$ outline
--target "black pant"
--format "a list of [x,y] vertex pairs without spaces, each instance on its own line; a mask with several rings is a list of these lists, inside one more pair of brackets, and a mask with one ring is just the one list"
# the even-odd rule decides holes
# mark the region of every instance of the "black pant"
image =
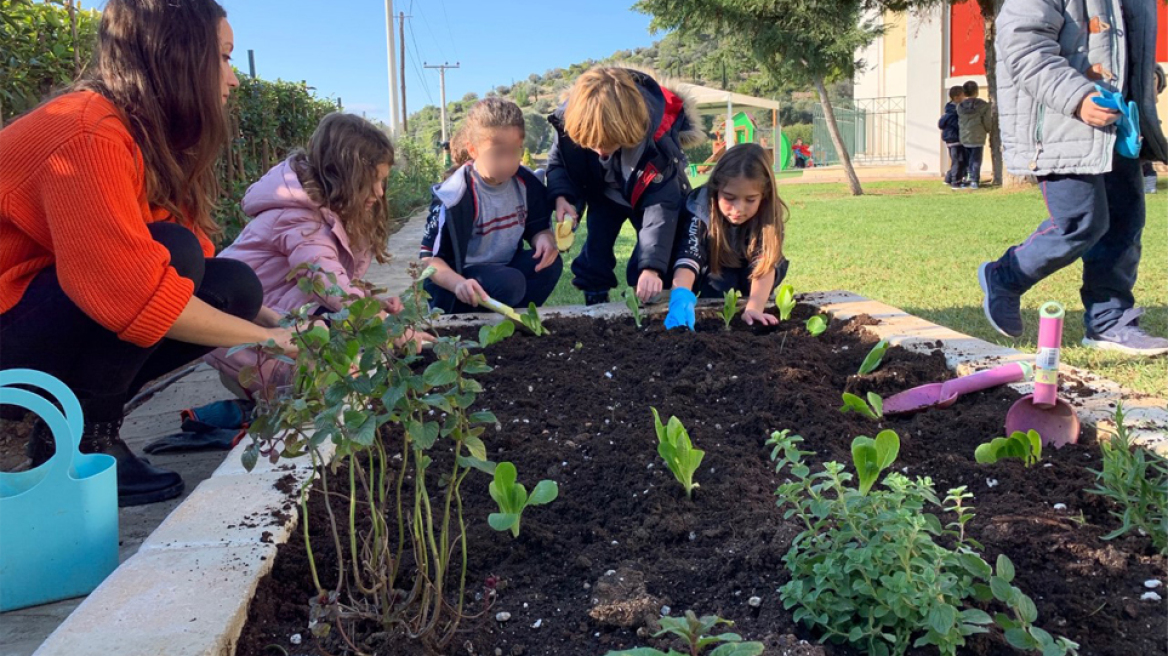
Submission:
[[[722,267],[719,273],[706,272],[694,286],[703,298],[720,298],[732,289],[736,289],[745,297],[749,297],[752,281],[750,275],[752,268],[748,266],[739,268]],[[776,274],[772,286],[772,291],[781,283],[787,273],[789,262],[786,258],[781,258],[776,270]]]
[[[121,420],[124,404],[148,382],[205,355],[213,348],[163,338],[153,346],[143,347],[119,339],[116,334],[89,318],[62,290],[54,266],[37,274],[19,302],[0,317],[0,369],[26,368],[45,372],[61,380],[76,394],[84,409],[86,423]],[[249,320],[255,319],[262,302],[262,288],[256,274],[245,264],[231,259],[206,259],[197,239],[190,230],[173,223],[156,223],[149,226],[152,237],[171,252],[171,264],[179,275],[194,281],[196,296],[221,311]]]
[[966,146],[965,149],[969,181],[971,185],[980,184],[980,174],[984,150],[984,146]]
[[[617,263],[614,251],[616,242],[625,222],[630,220],[639,234],[642,224],[643,212],[618,203],[605,196],[588,198],[586,219],[588,232],[585,243],[580,253],[574,260],[571,267],[574,276],[572,285],[585,292],[606,292],[618,286],[618,281],[614,271]],[[626,266],[626,277],[628,285],[635,288],[640,275],[640,245],[639,240]]]
[[[563,270],[563,260],[558,256],[551,265],[537,273],[534,269],[538,262],[533,256],[534,250],[519,248],[509,264],[480,264],[466,266],[462,272],[463,277],[478,281],[489,296],[493,299],[523,311],[531,302],[541,307],[555,289]],[[431,307],[441,308],[448,314],[482,311],[458,300],[454,293],[440,287],[428,279],[423,285],[431,297]]]
[[[947,146],[951,162],[951,167],[947,175],[946,181],[952,186],[960,186],[965,178],[967,171],[967,149],[959,144],[952,144]],[[979,164],[979,175],[980,173],[980,162]]]

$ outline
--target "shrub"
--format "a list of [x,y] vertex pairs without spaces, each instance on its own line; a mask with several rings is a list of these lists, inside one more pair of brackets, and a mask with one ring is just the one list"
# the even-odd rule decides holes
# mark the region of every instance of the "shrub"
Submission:
[[1120,510],[1111,512],[1121,520],[1121,526],[1103,539],[1114,539],[1134,529],[1149,536],[1154,546],[1161,554],[1168,555],[1168,461],[1154,453],[1132,444],[1130,434],[1125,424],[1123,405],[1119,403],[1115,413],[1116,434],[1112,439],[1099,441],[1103,456],[1103,470],[1095,470],[1097,486],[1087,492],[1105,497],[1113,502]]

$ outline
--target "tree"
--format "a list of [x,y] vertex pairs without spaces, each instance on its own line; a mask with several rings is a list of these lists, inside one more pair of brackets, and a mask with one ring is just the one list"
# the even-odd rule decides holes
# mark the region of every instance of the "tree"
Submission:
[[524,107],[530,103],[530,93],[526,84],[517,84],[512,90],[512,99],[517,106]]
[[831,139],[840,157],[853,195],[862,195],[862,188],[842,139],[827,88],[828,83],[853,76],[855,68],[855,53],[881,33],[883,28],[863,19],[861,0],[639,0],[634,8],[652,16],[651,29],[677,30],[684,35],[695,35],[703,31],[721,34],[732,43],[748,50],[761,68],[773,81],[813,86],[818,93]]
[[524,143],[527,150],[533,152],[542,152],[546,142],[550,144],[551,126],[544,116],[535,112],[528,112],[524,114],[525,124],[525,136]]
[[473,92],[468,92],[461,98],[462,102],[468,106],[478,101],[479,97],[477,93]]

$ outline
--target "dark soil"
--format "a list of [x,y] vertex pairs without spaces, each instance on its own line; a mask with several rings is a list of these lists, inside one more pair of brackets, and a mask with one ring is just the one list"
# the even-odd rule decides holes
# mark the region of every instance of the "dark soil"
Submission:
[[[1081,643],[1081,653],[1120,656],[1166,654],[1165,602],[1140,601],[1146,579],[1165,579],[1165,559],[1155,555],[1147,539],[1132,535],[1109,542],[1100,538],[1118,525],[1101,499],[1088,493],[1099,458],[1092,434],[1073,446],[1044,454],[1044,462],[1028,470],[1016,461],[981,467],[972,460],[976,445],[1001,433],[1005,413],[1017,395],[1005,387],[962,398],[953,407],[876,423],[838,411],[842,389],[888,395],[912,386],[951,377],[940,352],[923,355],[892,347],[879,371],[859,381],[851,377],[875,340],[862,328],[867,318],[833,324],[825,335],[813,339],[800,326],[811,310],[801,305],[794,320],[772,329],[750,329],[737,320],[733,332],[722,332],[720,319],[701,319],[698,332],[665,332],[659,322],[637,332],[629,321],[553,320],[549,337],[516,336],[488,350],[495,372],[481,377],[486,389],[478,405],[495,411],[503,430],[485,435],[492,459],[513,461],[529,489],[542,477],[557,480],[561,494],[554,503],[526,511],[519,539],[489,529],[485,517],[496,508],[487,493],[488,477],[475,471],[463,486],[471,547],[468,590],[470,613],[484,610],[483,594],[488,576],[499,579],[497,600],[481,617],[465,620],[449,654],[600,655],[611,649],[671,644],[638,636],[664,603],[675,616],[687,609],[732,619],[745,639],[765,641],[768,654],[852,654],[847,648],[813,646],[817,636],[792,622],[776,591],[788,578],[782,559],[800,526],[784,520],[773,495],[779,481],[763,444],[772,431],[788,428],[803,436],[816,461],[836,459],[849,465],[851,438],[890,427],[899,433],[903,447],[895,467],[912,476],[931,476],[939,492],[964,484],[975,494],[971,535],[984,544],[987,561],[1004,552],[1016,564],[1018,585],[1038,604],[1040,626]],[[311,586],[299,530],[260,585],[237,653],[247,656],[266,656],[286,648],[289,654],[345,654],[338,641],[316,642],[306,630]],[[681,419],[707,458],[695,478],[701,485],[690,502],[658,458],[650,406]],[[371,630],[353,640],[370,654],[421,654],[418,644]],[[968,654],[1013,653],[998,636],[977,637]],[[498,611],[512,613],[506,624],[494,621]],[[289,643],[293,633],[303,636],[300,647]],[[328,543],[322,530],[313,546]]]

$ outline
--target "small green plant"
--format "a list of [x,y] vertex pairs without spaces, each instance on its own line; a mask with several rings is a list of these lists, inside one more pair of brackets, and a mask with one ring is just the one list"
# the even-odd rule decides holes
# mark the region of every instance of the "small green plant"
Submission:
[[871,488],[877,480],[882,472],[889,467],[899,454],[900,442],[897,433],[891,430],[884,430],[879,433],[875,439],[865,436],[858,436],[852,441],[851,450],[859,482],[859,490],[861,495],[867,495]]
[[975,460],[980,464],[993,464],[1004,458],[1016,458],[1022,460],[1027,468],[1041,461],[1042,449],[1041,436],[1033,429],[1026,432],[1016,431],[1009,437],[998,437],[978,446],[975,451]]
[[659,619],[662,629],[652,635],[656,638],[671,634],[685,641],[687,652],[681,652],[671,649],[665,652],[652,648],[640,648],[618,651],[611,651],[605,656],[699,656],[707,648],[713,645],[719,644],[708,656],[757,656],[764,651],[764,645],[759,642],[742,642],[742,637],[735,633],[724,633],[717,635],[708,635],[719,624],[733,626],[733,622],[711,615],[698,618],[693,611],[687,610],[683,618],[663,617]]
[[706,452],[694,448],[688,433],[677,417],[670,417],[667,425],[662,425],[657,409],[651,408],[654,418],[656,434],[659,441],[658,452],[674,476],[684,487],[688,498],[692,498],[692,490],[700,486],[693,481],[694,474],[701,464]]
[[506,320],[492,326],[483,326],[479,332],[479,343],[485,348],[500,342],[513,335],[516,329],[515,324],[510,321]]
[[[937,499],[930,478],[911,479],[893,470],[884,477],[882,489],[872,488],[878,476],[894,463],[899,440],[891,431],[853,441],[853,454],[860,486],[852,486],[853,477],[839,462],[829,462],[813,474],[803,458],[812,454],[799,448],[802,438],[784,431],[774,433],[768,443],[777,472],[789,478],[776,492],[785,518],[797,517],[805,527],[783,558],[792,579],[779,590],[785,608],[794,609],[793,618],[821,633],[821,642],[845,643],[863,652],[880,656],[902,655],[912,648],[935,646],[943,656],[953,656],[971,634],[986,633],[995,622],[1015,648],[1041,652],[1045,656],[1075,655],[1078,645],[1064,638],[1055,638],[1034,624],[1038,615],[1032,600],[1011,583],[1015,574],[1009,559],[1000,555],[993,569],[979,553],[981,546],[966,534],[965,526],[973,516],[969,493],[962,487],[950,490],[943,502]],[[1009,610],[992,617],[972,602],[988,602],[996,598]],[[946,525],[930,510],[938,507],[955,518]]]
[[883,418],[883,402],[881,397],[873,392],[867,393],[867,401],[856,395],[846,392],[842,393],[842,400],[844,404],[840,409],[841,413],[855,412],[872,420],[877,421]]
[[806,328],[811,335],[816,337],[822,334],[827,330],[828,324],[823,315],[816,315],[809,318],[806,323]]
[[550,334],[543,325],[537,308],[534,302],[531,302],[526,313],[520,315],[521,323],[536,336],[542,336],[546,334]]
[[625,300],[626,305],[629,309],[637,328],[642,329],[642,314],[639,300],[636,296],[634,290],[630,288],[625,290],[623,295]]
[[777,290],[775,296],[775,303],[780,315],[780,320],[785,321],[789,319],[796,305],[793,286],[788,283],[783,283]]
[[722,316],[724,323],[724,330],[729,331],[731,322],[738,312],[738,303],[741,297],[741,293],[736,289],[731,289],[724,294],[724,303],[722,311]]
[[519,536],[521,515],[527,506],[547,505],[558,497],[558,484],[551,480],[540,480],[529,496],[524,485],[517,482],[517,470],[511,462],[501,462],[495,466],[493,482],[489,486],[489,492],[500,508],[500,512],[489,514],[488,522],[492,528],[498,531],[510,530],[514,538]]
[[889,346],[887,340],[880,340],[871,350],[867,355],[861,365],[858,371],[858,375],[866,375],[871,373],[877,369],[881,365],[883,357]]
[[1120,510],[1111,512],[1122,521],[1120,528],[1102,537],[1109,540],[1119,537],[1134,529],[1149,536],[1154,546],[1161,554],[1168,555],[1168,460],[1141,447],[1133,446],[1130,434],[1125,424],[1123,405],[1119,403],[1115,412],[1116,433],[1111,440],[1100,440],[1103,460],[1102,470],[1092,470],[1096,477],[1096,487],[1087,492],[1105,497],[1117,505]]

